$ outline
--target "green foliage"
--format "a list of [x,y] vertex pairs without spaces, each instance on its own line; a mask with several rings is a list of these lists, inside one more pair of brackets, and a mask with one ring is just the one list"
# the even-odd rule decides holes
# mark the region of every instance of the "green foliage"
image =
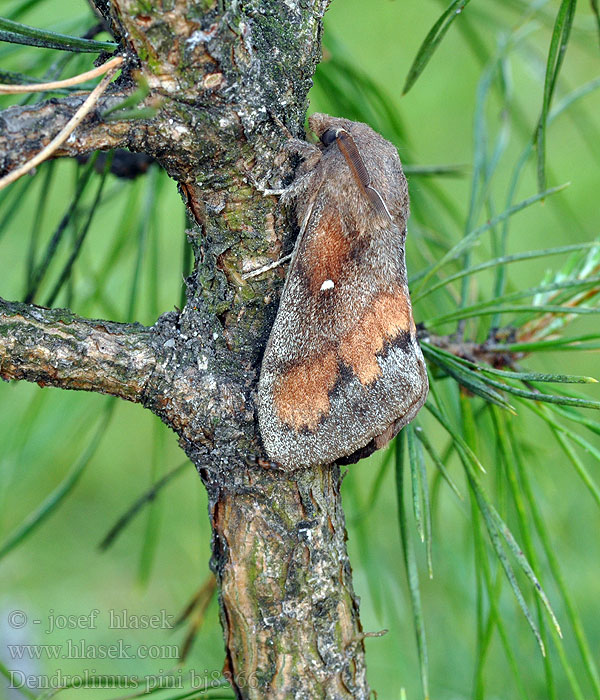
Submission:
[[[428,665],[426,630],[439,629],[441,624],[429,615],[415,568],[415,552],[423,542],[422,575],[435,570],[435,545],[447,532],[434,532],[440,497],[425,498],[422,467],[425,453],[439,473],[428,481],[438,495],[444,482],[455,495],[463,490],[449,467],[458,459],[471,500],[470,526],[473,536],[477,624],[472,697],[487,698],[497,654],[503,650],[515,684],[508,697],[599,697],[594,652],[571,600],[556,556],[549,572],[539,559],[536,537],[549,544],[552,521],[542,515],[520,473],[526,469],[533,480],[538,462],[528,432],[534,430],[525,407],[550,429],[551,438],[597,503],[598,489],[594,476],[600,456],[597,448],[564,421],[587,427],[598,435],[597,423],[581,411],[600,408],[597,390],[588,396],[570,391],[542,389],[543,385],[596,384],[596,377],[572,375],[573,355],[537,361],[538,352],[585,351],[598,349],[597,316],[600,310],[600,244],[588,239],[598,235],[597,223],[587,234],[588,240],[574,243],[559,236],[570,209],[561,185],[545,190],[547,128],[598,88],[596,78],[569,92],[561,80],[568,40],[583,41],[574,18],[575,3],[563,2],[549,30],[550,43],[541,98],[543,107],[535,131],[536,165],[534,145],[513,76],[540,41],[539,22],[551,24],[544,3],[512,3],[513,12],[497,9],[492,2],[470,5],[464,17],[456,14],[457,2],[449,4],[417,51],[403,91],[418,91],[429,78],[436,85],[434,53],[444,51],[443,37],[451,21],[472,20],[462,33],[480,61],[481,74],[472,103],[474,161],[465,215],[457,215],[445,192],[413,177],[414,139],[419,141],[418,124],[411,126],[404,110],[393,122],[387,115],[394,93],[369,101],[369,92],[356,89],[330,90],[330,77],[345,72],[338,85],[364,85],[364,67],[346,59],[336,41],[329,44],[332,57],[318,69],[318,109],[345,116],[353,91],[352,118],[368,121],[397,145],[410,179],[413,215],[409,224],[408,260],[415,317],[424,325],[422,347],[431,371],[431,393],[426,407],[449,439],[440,454],[434,446],[445,444],[434,424],[422,414],[405,432],[413,491],[402,488],[402,471],[397,478],[401,540],[424,694],[428,698],[430,683],[438,685],[432,696],[449,697]],[[570,243],[536,250],[512,251],[510,231],[527,232],[516,214],[556,200],[553,241]],[[516,652],[514,624],[507,613],[503,577],[543,651],[539,666],[547,687],[536,695],[529,665],[523,669],[523,656]],[[536,279],[521,263],[567,255],[566,261]],[[382,500],[381,472],[377,472],[365,512],[376,513]],[[538,185],[541,191],[514,202],[525,181]],[[410,520],[402,502],[412,500],[415,545],[410,542]],[[443,112],[434,116],[440,130],[450,135]],[[495,33],[497,51],[486,48],[490,27]],[[430,499],[434,525],[433,542],[427,527]],[[399,437],[394,448],[402,465],[403,443]],[[571,324],[591,332],[567,335]],[[373,119],[376,102],[389,105]],[[451,96],[461,77],[449,81]],[[562,642],[557,615],[568,638]],[[577,649],[566,646],[575,636]],[[589,120],[590,128],[597,130],[597,120]],[[553,95],[561,98],[551,110]],[[417,451],[417,436],[425,449]],[[494,636],[501,644],[494,652]],[[520,271],[511,279],[513,265]],[[485,280],[492,281],[486,294]]]
[[536,136],[536,143],[538,151],[538,185],[540,190],[545,188],[546,177],[545,170],[546,146],[546,126],[551,103],[560,69],[565,55],[575,14],[576,0],[562,0],[556,19],[550,45],[546,69],[542,110]]
[[16,22],[0,17],[0,41],[53,49],[78,52],[90,52],[95,53],[104,50],[114,50],[118,46],[113,42],[103,42],[80,38],[43,30]]
[[[390,633],[367,641],[370,682],[381,698],[600,698],[597,586],[600,431],[598,376],[600,284],[596,174],[600,160],[600,80],[596,77],[600,26],[597,3],[508,1],[365,3],[349,0],[333,6],[327,17],[324,60],[317,73],[310,108],[367,122],[397,145],[410,183],[412,213],[407,246],[411,293],[430,374],[431,392],[425,409],[387,450],[351,468],[343,484],[350,545],[365,630],[387,627]],[[0,549],[4,590],[24,592],[1,601],[0,618],[18,605],[43,619],[51,609],[71,615],[94,608],[176,613],[207,573],[209,534],[205,496],[191,464],[186,471],[175,439],[150,415],[102,398],[15,385],[0,391]],[[94,155],[86,163],[52,162],[0,193],[1,296],[66,307],[86,316],[152,323],[160,313],[183,303],[183,280],[190,268],[184,209],[171,181],[155,166],[135,181],[118,180],[109,173],[110,161]],[[4,15],[45,31],[2,24],[0,30],[61,48],[96,22],[85,4],[42,0],[13,0]],[[65,78],[92,66],[90,57],[0,43],[0,60],[15,82]],[[213,601],[188,665],[209,673],[222,667],[221,634]],[[159,679],[174,662],[137,658],[122,662],[128,673]],[[82,672],[82,660],[41,660],[41,672]],[[174,637],[142,635],[127,629],[128,642],[172,643]],[[65,631],[24,641],[60,643],[83,634]],[[95,674],[120,672],[110,660],[94,661]],[[187,689],[162,691],[163,698],[196,697]],[[107,629],[86,630],[86,639],[99,644]],[[111,42],[90,42],[75,51],[109,49]],[[0,649],[0,673],[16,666]],[[47,95],[17,98],[29,104]],[[206,697],[229,697],[217,688]],[[126,691],[141,696],[145,685]]]
[[55,510],[59,507],[61,503],[71,492],[77,484],[87,466],[91,460],[108,425],[115,403],[112,399],[107,405],[99,423],[97,430],[68,475],[38,508],[27,517],[14,532],[10,534],[0,546],[0,559],[7,555],[10,551],[16,547],[38,527]]
[[427,35],[418,51],[405,81],[403,92],[405,94],[409,91],[423,71],[435,51],[453,22],[467,6],[470,0],[454,0],[442,14]]

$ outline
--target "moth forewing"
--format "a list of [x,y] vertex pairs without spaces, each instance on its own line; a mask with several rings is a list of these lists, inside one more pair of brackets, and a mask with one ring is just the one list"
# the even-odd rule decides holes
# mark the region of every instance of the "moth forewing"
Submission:
[[312,169],[293,185],[300,230],[276,318],[264,355],[258,391],[258,415],[262,439],[269,457],[288,469],[332,462],[370,446],[381,447],[381,436],[392,436],[415,416],[427,397],[427,378],[422,354],[417,341],[406,278],[404,243],[408,204],[407,184],[395,148],[366,125],[318,114],[309,119],[310,126],[321,139],[321,158],[311,158]]

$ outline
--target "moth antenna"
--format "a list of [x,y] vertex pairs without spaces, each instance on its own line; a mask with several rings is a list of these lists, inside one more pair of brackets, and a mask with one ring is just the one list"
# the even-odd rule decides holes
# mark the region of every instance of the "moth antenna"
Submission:
[[300,230],[296,239],[293,252],[290,256],[291,260],[289,267],[287,276],[282,291],[282,296],[285,294],[291,279],[292,273],[296,267],[298,252],[314,207],[315,200],[314,197],[309,204],[301,225]]
[[363,159],[350,133],[343,129],[339,129],[336,138],[338,146],[344,157],[355,179],[377,212],[393,224],[393,219],[379,191],[372,185],[371,178]]
[[366,189],[368,198],[379,213],[386,216],[392,224],[394,223],[392,216],[388,209],[382,196],[377,189],[370,185]]
[[296,241],[300,241],[306,229],[309,220],[313,210],[315,200],[313,199],[307,208],[307,210],[302,222],[298,236]]

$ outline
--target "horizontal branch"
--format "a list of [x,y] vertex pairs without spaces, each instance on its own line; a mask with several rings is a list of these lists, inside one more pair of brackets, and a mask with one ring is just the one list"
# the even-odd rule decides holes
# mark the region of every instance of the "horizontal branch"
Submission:
[[183,447],[190,453],[211,450],[217,437],[228,436],[231,452],[235,452],[234,436],[239,439],[246,432],[251,440],[254,429],[254,408],[243,385],[229,370],[211,371],[210,366],[216,366],[215,342],[211,335],[205,340],[195,330],[193,340],[180,332],[181,317],[173,313],[163,314],[153,327],[81,318],[66,309],[50,309],[18,302],[9,302],[0,298],[0,378],[6,380],[23,380],[65,389],[90,391],[112,395],[144,406],[156,414],[181,437]]
[[511,328],[497,329],[483,342],[470,341],[459,338],[456,334],[444,335],[429,334],[425,328],[420,328],[418,335],[420,340],[424,340],[437,347],[459,357],[479,363],[484,363],[497,368],[512,368],[515,362],[523,357],[523,353],[507,352],[503,346],[515,333]]
[[45,308],[21,303],[8,302],[0,298],[0,378],[7,380],[14,379],[35,382],[42,386],[50,385],[62,388],[93,391],[120,397],[136,403],[144,399],[144,391],[154,371],[156,360],[150,339],[151,330],[138,324],[125,324],[83,319],[66,310]]
[[[29,106],[13,106],[0,112],[0,175],[4,175],[29,160],[43,149],[69,121],[88,96],[88,92],[62,98],[53,98],[41,103]],[[143,150],[146,127],[142,122],[122,121],[102,121],[99,114],[121,102],[130,95],[130,91],[120,91],[101,96],[96,109],[84,119],[67,141],[56,150],[53,157],[68,156],[75,156],[95,150],[104,150],[121,147],[136,151]]]

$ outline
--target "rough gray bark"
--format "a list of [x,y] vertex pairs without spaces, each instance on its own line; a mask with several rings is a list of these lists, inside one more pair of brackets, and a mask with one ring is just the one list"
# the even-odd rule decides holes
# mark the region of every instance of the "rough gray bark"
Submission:
[[[368,698],[363,640],[347,554],[338,468],[326,467],[285,474],[262,461],[253,399],[262,352],[275,311],[283,273],[276,269],[245,282],[241,274],[277,259],[292,234],[273,197],[263,197],[254,185],[271,177],[285,137],[276,121],[282,120],[293,134],[300,134],[306,108],[306,97],[320,53],[321,22],[329,0],[266,0],[244,3],[233,0],[198,3],[180,0],[141,4],[134,0],[105,0],[95,3],[121,41],[129,65],[104,103],[112,103],[135,88],[130,71],[139,70],[151,87],[146,103],[161,107],[153,120],[104,124],[99,109],[87,118],[79,133],[59,155],[71,155],[95,148],[126,147],[153,155],[177,182],[197,226],[188,236],[195,255],[195,268],[187,283],[187,304],[180,314],[165,314],[153,328],[80,319],[67,312],[5,302],[0,303],[0,377],[110,393],[145,405],[176,432],[208,489],[213,536],[212,567],[218,579],[226,652],[225,670],[239,698]],[[1,139],[11,139],[11,154],[0,163],[0,170],[11,170],[41,146],[40,133],[56,133],[82,98],[70,97],[34,109],[13,108],[0,115]]]
[[[0,173],[6,173],[28,161],[50,142],[56,133],[61,130],[84,101],[88,94],[82,94],[59,99],[52,99],[35,105],[25,106],[15,106],[0,112]],[[119,146],[137,150],[143,150],[146,125],[134,122],[120,121],[102,122],[98,115],[123,101],[131,93],[131,89],[113,90],[111,95],[102,96],[93,115],[88,116],[72,136],[55,152],[55,156],[75,156],[89,151],[114,148]]]

